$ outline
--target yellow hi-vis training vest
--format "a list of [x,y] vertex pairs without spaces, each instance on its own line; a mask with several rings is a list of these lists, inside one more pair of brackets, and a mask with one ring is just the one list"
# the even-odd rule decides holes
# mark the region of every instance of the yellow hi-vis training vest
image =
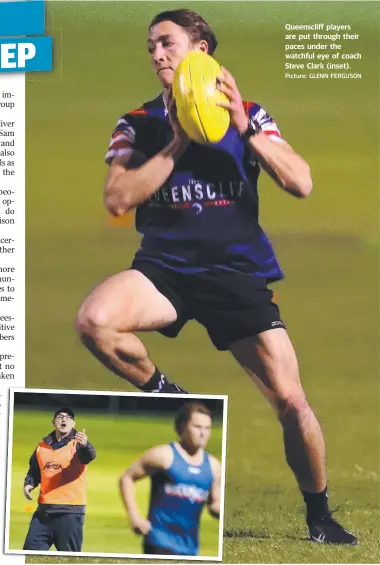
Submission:
[[37,447],[36,454],[41,474],[40,494],[38,500],[39,504],[80,505],[86,505],[86,482],[85,478],[86,474],[87,466],[79,461],[76,451],[77,441],[73,439],[64,446],[55,450],[48,444],[43,441]]

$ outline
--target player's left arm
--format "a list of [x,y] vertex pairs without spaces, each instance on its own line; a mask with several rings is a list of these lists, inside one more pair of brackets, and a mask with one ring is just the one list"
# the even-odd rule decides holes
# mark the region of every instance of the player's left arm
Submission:
[[75,437],[77,443],[76,450],[79,461],[83,464],[88,464],[95,459],[96,455],[96,451],[94,447],[88,440],[85,429],[83,429],[82,432],[76,432]]
[[[300,198],[308,196],[312,190],[312,182],[309,165],[301,156],[294,151],[290,145],[283,140],[273,141],[265,132],[261,131],[248,139],[247,144],[252,155],[280,187],[291,194]],[[218,104],[229,110],[232,124],[237,130],[240,136],[248,130],[249,120],[246,114],[241,96],[233,76],[223,67],[223,73],[218,82],[218,89],[225,93],[230,102]]]
[[219,461],[214,457],[210,455],[210,463],[214,479],[211,488],[207,505],[208,505],[209,514],[215,518],[219,519],[220,511],[221,480],[221,466]]

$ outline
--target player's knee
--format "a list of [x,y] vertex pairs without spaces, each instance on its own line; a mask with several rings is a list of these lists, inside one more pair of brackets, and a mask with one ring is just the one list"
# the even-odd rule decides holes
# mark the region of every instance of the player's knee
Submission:
[[305,394],[300,386],[295,386],[295,387],[283,392],[282,394],[278,394],[276,398],[276,408],[278,417],[281,422],[283,422],[288,419],[299,418],[301,414],[305,413],[305,411],[309,410],[309,406]]
[[87,305],[85,302],[80,309],[77,317],[76,326],[78,334],[82,341],[86,343],[90,340],[93,341],[98,341],[102,334],[110,328],[110,320],[108,315],[107,317],[107,312],[101,307],[94,305]]

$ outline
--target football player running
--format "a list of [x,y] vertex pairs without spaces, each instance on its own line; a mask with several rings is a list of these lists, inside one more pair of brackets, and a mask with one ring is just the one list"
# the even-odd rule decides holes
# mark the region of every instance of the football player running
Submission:
[[[211,434],[212,422],[212,414],[202,402],[187,402],[179,410],[175,419],[175,427],[180,441],[154,447],[142,455],[123,475],[120,480],[120,492],[131,522],[132,529],[136,533],[144,536],[143,548],[144,554],[177,555],[197,556],[199,549],[199,536],[200,520],[203,507],[207,505],[210,515],[218,519],[220,512],[220,491],[221,469],[220,462],[205,450]],[[142,516],[137,506],[134,483],[147,476],[151,476],[151,488],[148,520]]]
[[190,141],[177,120],[171,92],[174,73],[180,61],[193,49],[213,55],[218,42],[208,24],[196,13],[182,9],[158,14],[149,25],[148,48],[153,68],[163,88],[161,95],[120,118],[113,133],[106,159],[109,166],[104,195],[106,209],[117,217],[136,207],[136,228],[144,236],[131,268],[108,278],[93,291],[81,307],[78,317],[78,330],[84,344],[108,368],[145,392],[181,392],[182,388],[170,382],[149,357],[146,348],[135,332],[156,330],[169,337],[176,337],[188,319],[195,319],[205,327],[214,346],[220,351],[229,350],[270,402],[283,429],[286,459],[296,478],[307,507],[307,522],[312,540],[325,543],[357,544],[356,538],[332,518],[328,505],[324,438],[319,424],[308,403],[300,382],[296,355],[268,284],[284,277],[268,238],[259,225],[257,183],[260,169],[264,169],[281,189],[298,198],[306,197],[313,189],[309,166],[285,141],[272,117],[257,103],[243,101],[233,76],[224,68],[217,87],[229,98],[230,127],[222,140],[214,145],[200,145]]

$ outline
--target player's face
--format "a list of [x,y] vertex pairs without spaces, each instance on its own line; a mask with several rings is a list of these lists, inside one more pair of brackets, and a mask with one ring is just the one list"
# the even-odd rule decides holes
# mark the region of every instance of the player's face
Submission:
[[74,427],[75,423],[73,419],[67,414],[67,413],[64,412],[57,414],[53,421],[53,425],[56,431],[63,435],[67,435],[71,432]]
[[212,420],[208,415],[197,412],[193,412],[189,421],[185,424],[183,432],[181,438],[185,443],[191,447],[200,448],[204,448],[207,444],[210,437],[212,424]]
[[164,88],[168,87],[172,84],[176,68],[184,57],[192,50],[207,50],[207,43],[203,41],[198,44],[193,44],[184,29],[171,21],[164,21],[155,25],[149,30],[148,45],[148,51],[151,57],[153,69]]

